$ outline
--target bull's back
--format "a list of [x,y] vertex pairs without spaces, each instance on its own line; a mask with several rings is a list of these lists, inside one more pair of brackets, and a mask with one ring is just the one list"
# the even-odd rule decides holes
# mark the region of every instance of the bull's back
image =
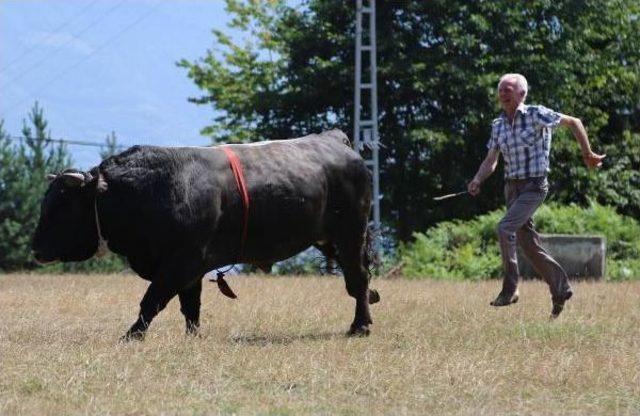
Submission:
[[[143,146],[132,149],[101,165],[110,188],[105,197],[107,215],[118,216],[116,233],[127,234],[126,240],[151,247],[158,256],[175,244],[212,245],[214,251],[236,250],[243,225],[243,207],[236,181],[224,152],[217,146],[205,148],[168,148]],[[349,146],[345,134],[327,134],[307,136],[303,138],[243,145],[228,145],[239,158],[249,192],[250,204],[249,233],[246,249],[247,255],[269,259],[286,258],[316,241],[325,239],[327,216],[349,205],[368,204],[370,200],[370,176],[362,160]]]
[[346,210],[354,211],[370,204],[370,175],[362,159],[350,147],[345,134],[341,133],[306,136],[302,138],[245,145],[231,145],[231,149],[238,155],[245,173],[251,204],[250,213],[248,249],[275,260],[286,258],[316,242],[328,239],[328,223],[332,217]]

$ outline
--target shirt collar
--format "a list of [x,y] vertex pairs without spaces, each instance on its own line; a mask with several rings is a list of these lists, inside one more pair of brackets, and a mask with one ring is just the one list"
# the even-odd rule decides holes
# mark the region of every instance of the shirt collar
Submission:
[[[528,106],[523,103],[520,103],[516,109],[516,114],[519,113],[526,114],[526,113]],[[505,113],[503,111],[501,114],[501,118],[507,120],[507,117]]]

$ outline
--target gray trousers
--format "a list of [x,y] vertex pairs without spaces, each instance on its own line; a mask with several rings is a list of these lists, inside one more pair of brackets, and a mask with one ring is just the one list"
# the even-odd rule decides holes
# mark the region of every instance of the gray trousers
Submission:
[[566,272],[546,251],[541,245],[539,236],[534,227],[532,216],[545,199],[548,192],[548,183],[546,177],[523,179],[507,179],[505,187],[505,194],[507,206],[507,212],[498,225],[498,231],[504,274],[502,294],[506,296],[512,296],[517,289],[519,274],[516,245],[518,243],[536,271],[549,285],[552,297],[555,301],[570,288]]

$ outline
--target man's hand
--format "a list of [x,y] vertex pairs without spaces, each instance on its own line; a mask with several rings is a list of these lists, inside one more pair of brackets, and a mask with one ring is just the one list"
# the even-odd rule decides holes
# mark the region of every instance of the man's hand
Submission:
[[588,153],[583,153],[583,159],[586,166],[590,168],[596,168],[601,167],[602,163],[602,160],[607,156],[605,155],[600,155],[595,153],[591,151],[586,152]]
[[480,192],[480,187],[481,183],[478,179],[474,178],[471,182],[468,183],[467,191],[473,196],[477,196]]

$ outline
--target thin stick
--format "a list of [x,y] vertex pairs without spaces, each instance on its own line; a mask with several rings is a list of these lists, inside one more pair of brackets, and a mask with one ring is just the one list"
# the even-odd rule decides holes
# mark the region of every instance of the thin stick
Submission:
[[432,198],[434,199],[432,200],[439,201],[455,197],[463,195],[468,193],[468,191],[461,191],[463,192],[454,193],[436,197]]

